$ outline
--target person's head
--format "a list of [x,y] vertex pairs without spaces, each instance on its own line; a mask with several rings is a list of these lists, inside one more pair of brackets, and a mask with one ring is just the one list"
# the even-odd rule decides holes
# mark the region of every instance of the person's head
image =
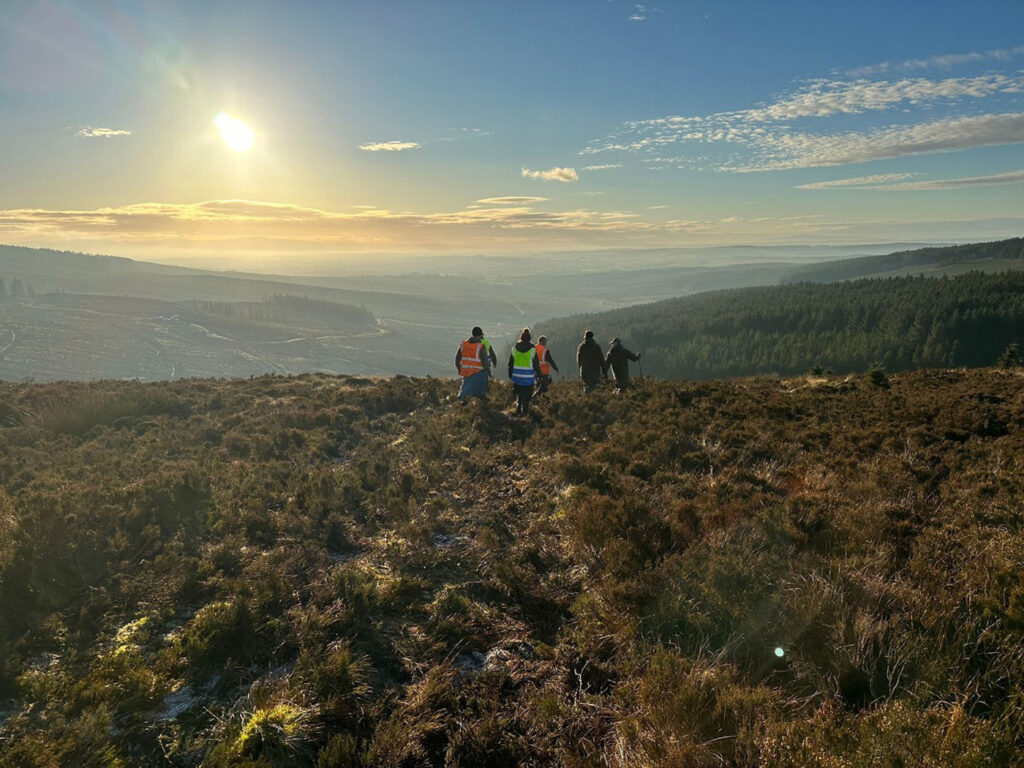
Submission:
[[524,328],[521,333],[519,341],[524,342],[530,342],[531,338],[531,333],[529,328]]
[[472,330],[472,336],[477,337],[483,337],[484,333],[480,327],[474,327]]
[[546,336],[543,335],[538,338],[538,343],[542,345],[546,345],[548,340]]
[[593,331],[589,329],[585,331],[584,336],[584,340],[587,341],[593,339],[594,335]]
[[621,339],[617,337],[616,337],[611,340],[610,344],[612,347],[616,347],[620,345],[621,343]]

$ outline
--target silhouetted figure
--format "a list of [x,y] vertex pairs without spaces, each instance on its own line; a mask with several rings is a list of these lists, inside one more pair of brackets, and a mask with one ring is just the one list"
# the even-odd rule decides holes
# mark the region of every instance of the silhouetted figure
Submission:
[[612,340],[605,360],[606,368],[611,368],[616,384],[616,392],[625,392],[629,387],[629,361],[639,361],[640,355],[632,352],[623,346],[620,339],[616,337]]
[[589,393],[599,382],[602,377],[607,379],[607,368],[602,350],[599,345],[594,339],[594,335],[591,330],[587,330],[584,335],[584,339],[577,349],[577,362],[579,373],[584,385],[584,390]]

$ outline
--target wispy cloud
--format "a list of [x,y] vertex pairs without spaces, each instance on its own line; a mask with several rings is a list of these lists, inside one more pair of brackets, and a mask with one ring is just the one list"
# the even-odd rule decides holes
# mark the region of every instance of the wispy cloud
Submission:
[[577,172],[574,168],[568,167],[557,167],[542,171],[529,170],[525,167],[521,169],[522,178],[526,178],[567,183],[578,181],[579,177]]
[[998,49],[981,52],[974,52],[940,55],[924,58],[906,60],[899,62],[885,62],[849,70],[847,74],[857,77],[884,74],[892,72],[905,72],[935,69],[950,69],[959,66],[996,60],[1003,61],[1008,61],[1024,55],[1024,45],[1008,49]]
[[[896,80],[817,80],[762,106],[701,116],[672,116],[627,122],[620,130],[589,143],[579,154],[626,153],[640,154],[645,162],[659,168],[703,164],[717,170],[744,171],[823,166],[982,146],[1024,143],[1020,120],[1022,113],[997,113],[939,118],[914,125],[897,125],[869,130],[836,132],[833,124],[841,117],[896,110],[904,121],[912,110],[937,110],[937,106],[996,99],[1015,106],[1024,92],[1024,72],[960,78],[904,78]],[[737,149],[740,154],[722,159],[688,156],[679,150],[689,144]],[[809,131],[810,120],[817,120],[822,129]],[[665,159],[666,150],[675,150],[670,161]]]
[[647,9],[645,5],[641,4],[636,4],[634,7],[634,11],[628,18],[629,21],[634,22],[641,22],[647,19]]
[[85,138],[110,138],[128,136],[134,135],[132,131],[127,129],[121,129],[107,128],[88,126],[82,126],[76,130],[76,135]]
[[882,184],[887,184],[911,178],[914,174],[904,173],[893,173],[889,174],[879,174],[841,179],[822,181],[799,185],[795,188],[806,190],[850,190],[873,189]]
[[890,185],[882,188],[897,191],[907,191],[920,190],[924,191],[957,189],[966,187],[989,186],[1024,182],[1024,169],[991,175],[940,180],[929,180]]
[[548,198],[536,196],[506,196],[502,197],[495,197],[480,199],[475,202],[487,205],[526,205],[537,202],[543,202],[548,200]]
[[584,171],[590,172],[591,171],[600,171],[614,169],[623,167],[621,163],[614,163],[610,164],[606,164],[592,165],[581,168]]
[[450,128],[447,135],[438,140],[442,142],[452,142],[486,137],[491,135],[491,131],[477,128],[461,127],[463,128]]
[[385,142],[376,142],[359,145],[359,149],[372,152],[397,152],[418,149],[422,146],[416,142],[391,141]]
[[65,238],[100,236],[112,240],[139,240],[189,238],[200,241],[213,241],[239,238],[286,238],[304,241],[339,242],[363,240],[372,233],[374,238],[398,237],[413,230],[485,227],[489,229],[558,229],[587,231],[642,230],[649,226],[633,213],[582,209],[559,211],[536,211],[526,203],[514,204],[515,200],[534,202],[545,198],[520,197],[483,199],[494,207],[476,207],[450,212],[422,213],[398,212],[375,208],[362,208],[353,213],[339,213],[294,205],[245,200],[217,200],[185,205],[158,203],[142,203],[119,207],[90,210],[59,210],[25,209],[0,210],[0,235],[44,235]]
[[815,135],[804,133],[787,133],[751,135],[744,139],[760,153],[753,161],[724,167],[728,170],[746,172],[844,165],[930,153],[956,151],[970,148],[1024,143],[1024,113],[1011,113],[947,119],[906,127],[897,127],[861,133],[854,132],[836,135]]
[[392,252],[450,251],[486,247],[509,250],[542,247],[580,248],[581,242],[604,246],[755,242],[861,241],[884,230],[893,237],[947,237],[946,232],[984,237],[993,232],[1018,232],[1023,217],[993,221],[965,219],[961,222],[888,222],[867,222],[830,220],[817,216],[649,220],[632,212],[580,208],[560,211],[537,211],[529,205],[493,205],[448,212],[418,213],[372,209],[341,213],[293,205],[244,200],[217,200],[185,205],[149,203],[91,210],[58,210],[26,209],[0,210],[0,240],[5,242],[117,252],[192,251],[253,254],[253,249],[318,251],[330,253],[387,249]]
[[891,109],[903,105],[920,106],[966,98],[981,99],[998,93],[1017,94],[1024,92],[1024,73],[1012,76],[1000,75],[934,80],[919,78],[894,81],[817,81],[766,106],[702,116],[674,116],[627,122],[620,131],[589,144],[581,154],[592,154],[609,151],[628,151],[645,150],[687,142],[741,141],[768,133],[774,125],[804,118],[824,118],[839,114],[849,115]]
[[828,189],[848,189],[882,191],[934,191],[958,189],[967,187],[990,186],[1024,182],[1024,169],[989,175],[935,180],[903,181],[915,174],[884,174],[831,181],[818,182],[797,187],[801,189],[823,190]]

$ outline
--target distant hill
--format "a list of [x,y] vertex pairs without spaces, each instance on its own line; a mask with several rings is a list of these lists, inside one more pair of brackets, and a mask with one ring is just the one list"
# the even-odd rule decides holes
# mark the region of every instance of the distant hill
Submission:
[[805,281],[816,282],[831,282],[866,277],[877,277],[910,274],[925,274],[933,276],[962,273],[969,270],[1000,271],[1010,269],[1024,269],[1024,239],[1016,238],[1008,240],[952,246],[932,247],[900,251],[885,255],[855,257],[802,266],[789,272],[779,282],[788,283]]
[[[875,245],[851,247],[734,247],[699,249],[654,249],[452,259],[447,273],[445,259],[409,260],[410,270],[432,265],[436,272],[396,273],[398,260],[388,260],[388,274],[363,275],[293,276],[210,271],[161,265],[116,257],[0,245],[0,280],[14,295],[0,305],[0,381],[118,378],[163,379],[196,376],[246,376],[267,373],[325,372],[364,375],[454,375],[453,350],[474,326],[482,326],[503,357],[524,325],[540,330],[539,318],[591,314],[605,310],[706,291],[775,284],[804,275],[799,264],[896,246]],[[771,337],[757,353],[727,345],[728,351],[700,349],[700,341],[676,355],[672,338],[658,341],[661,360],[685,357],[700,363],[694,368],[654,364],[649,373],[702,377],[791,370],[802,361],[821,362],[819,350],[833,350],[824,364],[846,370],[860,366],[865,355],[874,355],[896,368],[959,359],[943,346],[916,351],[881,349],[871,340],[854,344],[815,336],[777,354]],[[972,268],[990,270],[1023,264],[1008,243],[906,251],[886,257],[873,256],[822,264],[807,279],[842,279],[859,271],[956,272]],[[557,361],[570,363],[581,326],[556,322],[549,330]],[[632,335],[619,316],[607,326],[612,335]],[[289,307],[274,297],[292,297],[304,304]],[[992,362],[979,350],[968,364]],[[655,339],[649,334],[632,343],[647,346]],[[663,328],[672,333],[672,317],[663,317]],[[715,314],[703,298],[701,312]]]
[[1024,514],[1024,378],[1020,369],[702,382],[661,381],[617,397],[606,387],[584,396],[576,384],[556,382],[527,420],[508,415],[506,388],[484,403],[453,403],[456,382],[424,378],[369,379],[318,375],[164,382],[0,384],[0,768],[43,766],[312,768],[648,766],[940,766],[950,768],[1015,765],[1024,747]]
[[575,349],[585,329],[591,328],[604,346],[612,336],[620,336],[632,351],[644,354],[641,363],[646,373],[669,378],[702,379],[772,373],[787,375],[804,372],[816,365],[840,372],[861,371],[877,362],[892,371],[924,367],[984,366],[993,364],[1006,345],[1024,341],[1024,270],[992,274],[972,273],[945,278],[905,277],[819,284],[805,283],[707,293],[600,313],[552,320],[537,325],[538,331],[549,335],[555,359],[569,372],[575,363]]

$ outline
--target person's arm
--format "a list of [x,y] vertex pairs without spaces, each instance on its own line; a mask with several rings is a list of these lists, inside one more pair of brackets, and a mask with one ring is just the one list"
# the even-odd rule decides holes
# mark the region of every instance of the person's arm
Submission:
[[539,356],[534,349],[534,353],[532,357],[532,367],[536,377],[540,378],[539,377],[543,375],[541,371]]
[[624,351],[628,354],[630,360],[632,361],[636,361],[640,359],[640,355],[639,354],[635,354],[626,348]]
[[497,357],[492,345],[488,342],[486,346],[491,363],[495,366],[497,366]]
[[582,367],[582,359],[583,347],[584,346],[580,345],[577,350],[577,368]]
[[514,353],[511,353],[508,359],[508,377],[510,380],[513,378],[514,360]]
[[462,349],[461,344],[456,352],[455,359],[455,365],[458,372],[461,373],[461,369]]
[[547,361],[550,365],[554,371],[559,372],[559,369],[552,356],[549,349],[547,352]]

